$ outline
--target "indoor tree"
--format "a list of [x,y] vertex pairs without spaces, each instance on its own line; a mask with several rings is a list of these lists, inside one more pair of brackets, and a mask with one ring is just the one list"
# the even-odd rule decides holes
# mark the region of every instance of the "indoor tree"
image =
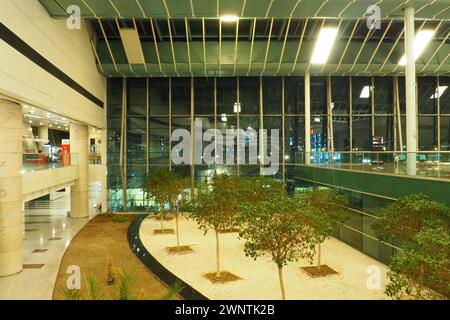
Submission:
[[176,227],[176,232],[177,248],[181,247],[180,246],[179,227],[179,216],[181,212],[185,207],[191,194],[187,190],[190,185],[190,181],[186,178],[181,177],[181,176],[174,173],[167,183],[170,185],[168,186],[169,192],[169,203],[170,211],[175,215]]
[[236,225],[237,218],[238,204],[237,193],[239,180],[235,177],[226,175],[213,175],[209,186],[205,185],[198,189],[198,193],[192,201],[190,205],[190,217],[196,221],[199,227],[205,234],[210,230],[215,231],[216,249],[216,278],[220,278],[221,274],[220,259],[220,251],[219,232],[226,228],[231,228]]
[[405,294],[414,296],[423,299],[450,299],[450,284],[449,280],[450,270],[450,237],[449,230],[439,225],[433,225],[425,228],[412,238],[416,245],[412,248],[404,247],[393,258],[390,264],[390,269],[387,275],[390,282],[386,285],[385,292],[388,296],[395,298],[400,298]]
[[270,197],[253,203],[249,202],[243,205],[240,210],[247,223],[242,224],[239,236],[245,240],[244,251],[246,255],[255,259],[262,255],[269,255],[278,268],[278,273],[282,299],[286,299],[283,277],[283,267],[290,262],[296,261],[300,258],[307,258],[312,260],[315,252],[315,244],[311,230],[305,222],[308,208],[302,202],[290,197],[284,192],[274,192]]
[[151,173],[147,178],[145,188],[148,197],[153,197],[157,205],[159,213],[161,225],[161,229],[164,233],[164,227],[163,223],[164,217],[164,205],[170,201],[170,196],[171,194],[168,182],[172,177],[172,173],[167,169],[163,169]]
[[449,285],[450,258],[450,209],[444,204],[433,201],[423,194],[413,194],[401,198],[382,210],[372,226],[380,240],[387,241],[395,240],[400,249],[396,253],[392,259],[388,276],[389,282],[385,289],[386,294],[395,298],[400,298],[404,294],[412,295],[421,298],[450,297]]
[[327,239],[332,236],[334,228],[345,220],[345,215],[347,202],[345,198],[339,195],[331,189],[323,189],[315,188],[305,193],[299,193],[294,197],[297,199],[301,199],[308,208],[307,223],[311,227],[317,246],[317,270],[321,271],[321,244]]

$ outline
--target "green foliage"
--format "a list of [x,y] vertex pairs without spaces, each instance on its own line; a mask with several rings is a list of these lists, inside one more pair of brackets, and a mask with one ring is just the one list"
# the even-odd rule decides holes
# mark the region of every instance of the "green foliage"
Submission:
[[240,180],[239,184],[238,197],[240,205],[245,205],[249,203],[253,203],[264,200],[270,197],[274,194],[280,194],[285,193],[285,189],[283,183],[263,176],[258,176],[253,178]]
[[63,296],[65,300],[81,300],[81,293],[79,289],[69,289],[63,286],[62,285],[59,289],[59,291]]
[[386,294],[393,298],[400,298],[405,294],[419,298],[432,299],[446,297],[450,297],[450,210],[446,205],[431,200],[423,194],[405,196],[383,210],[372,226],[379,238],[383,240],[394,239],[401,241],[401,248],[392,259],[388,276],[389,282],[385,289]]
[[180,281],[176,281],[171,287],[170,285],[169,289],[163,294],[162,299],[163,300],[172,300],[174,296],[180,293],[185,287]]
[[163,208],[165,203],[169,203],[170,198],[170,194],[168,181],[171,180],[173,173],[166,169],[162,169],[158,171],[150,173],[150,174],[147,178],[145,189],[146,193],[149,198],[155,198],[156,203],[158,203],[158,207],[161,214],[163,214]]
[[347,202],[345,198],[339,195],[331,189],[313,189],[306,193],[299,193],[295,195],[295,199],[304,203],[304,205],[308,207],[307,224],[311,227],[317,241],[320,244],[332,235],[334,226],[338,225],[344,221]]
[[89,300],[101,300],[104,298],[104,294],[99,282],[93,274],[89,273],[86,277],[86,280],[88,291]]
[[129,220],[128,217],[120,216],[114,216],[112,219],[113,222],[118,223],[124,223],[128,221]]
[[238,178],[226,175],[216,175],[212,177],[210,186],[202,186],[199,190],[196,198],[191,201],[190,208],[190,217],[196,221],[200,229],[206,233],[211,229],[216,231],[227,228],[232,228],[236,223],[239,203],[237,195],[239,183]]
[[385,289],[387,295],[394,298],[400,298],[405,294],[424,299],[439,299],[444,297],[450,298],[450,239],[449,230],[441,226],[430,226],[419,232],[413,239],[417,245],[413,248],[404,248],[393,257],[388,274],[389,282]]
[[118,274],[119,278],[119,284],[118,293],[115,297],[115,300],[128,300],[132,299],[132,295],[135,290],[135,285],[137,281],[137,276],[135,272],[127,269],[121,269]]
[[289,197],[286,193],[273,193],[273,195],[263,200],[245,204],[241,209],[246,218],[247,223],[242,226],[239,235],[246,241],[244,251],[246,255],[255,259],[264,254],[270,255],[274,263],[280,268],[284,267],[287,263],[298,260],[300,258],[308,258],[312,260],[314,253],[314,242],[311,241],[312,237],[311,229],[306,224],[307,208],[302,200]]
[[373,223],[372,228],[376,233],[379,239],[387,241],[393,238],[397,240],[405,242],[410,241],[428,224],[442,224],[448,229],[450,225],[450,209],[444,204],[433,201],[423,194],[413,194],[401,198],[382,210],[378,216],[379,218]]

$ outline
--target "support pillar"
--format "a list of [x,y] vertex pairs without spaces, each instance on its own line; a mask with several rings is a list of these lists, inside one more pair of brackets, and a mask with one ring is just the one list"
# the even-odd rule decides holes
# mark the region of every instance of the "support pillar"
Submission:
[[89,216],[89,196],[88,151],[89,147],[88,142],[88,128],[87,126],[74,123],[71,123],[70,128],[70,142],[71,158],[72,164],[77,165],[79,177],[71,188],[71,201],[70,218],[84,218]]
[[23,245],[23,224],[24,222],[22,210],[23,203],[22,180],[21,172],[22,166],[22,150],[23,120],[22,109],[20,105],[4,100],[0,99],[0,113],[2,117],[0,124],[0,228],[0,276],[8,276],[22,271]]
[[406,140],[407,162],[407,175],[416,175],[416,163],[417,141],[417,119],[416,96],[416,76],[414,50],[414,38],[415,34],[414,25],[414,8],[410,7],[405,9],[405,44],[406,60],[405,73],[406,113]]
[[311,103],[310,98],[310,75],[309,73],[305,73],[305,78],[304,76],[305,84],[304,82],[305,92],[305,164],[308,165],[310,164],[311,148],[311,120],[310,107]]
[[48,134],[48,126],[39,126],[38,129],[38,136],[40,140],[45,140],[38,143],[38,151],[41,152],[43,151],[44,145],[47,143],[43,141],[47,141],[48,144],[48,141],[49,139]]

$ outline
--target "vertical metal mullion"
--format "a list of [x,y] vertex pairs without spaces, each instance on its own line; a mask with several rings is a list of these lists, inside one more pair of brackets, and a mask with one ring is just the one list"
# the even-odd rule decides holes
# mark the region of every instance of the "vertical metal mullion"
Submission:
[[191,156],[191,169],[190,167],[191,175],[191,195],[193,195],[195,190],[195,179],[194,152],[195,140],[194,117],[194,77],[190,77],[190,87],[191,91],[190,100],[191,111],[190,109],[191,117],[191,146],[190,150]]
[[173,78],[169,77],[169,112],[169,136],[169,160],[168,158],[169,164],[169,170],[172,170],[171,156],[172,144],[172,139],[171,141],[172,135],[172,79]]
[[327,77],[327,98],[328,112],[329,136],[330,146],[329,150],[333,153],[334,153],[334,136],[333,121],[332,100],[331,80],[331,76],[329,74]]
[[374,94],[375,96],[374,78],[372,75],[371,78],[370,92],[371,98],[371,134],[373,138],[375,135],[375,105]]
[[149,171],[149,125],[149,97],[149,79],[147,76],[146,81],[146,175],[148,175]]
[[259,129],[260,134],[259,135],[260,139],[259,143],[260,147],[259,149],[260,161],[260,171],[263,166],[264,166],[265,162],[264,160],[265,156],[264,151],[264,136],[263,131],[264,127],[263,106],[263,84],[262,77],[259,77],[259,95],[260,101],[259,105],[260,117],[260,131]]
[[285,78],[283,75],[282,80],[282,129],[282,134],[281,132],[282,138],[282,179],[284,185],[286,181],[286,179],[285,174],[286,176],[285,157]]
[[441,116],[440,97],[439,90],[440,82],[440,78],[438,74],[436,82],[437,102],[437,147],[438,152],[442,151],[441,150]]
[[[149,98],[150,100],[149,91],[149,79],[147,76],[146,81],[146,177],[150,176],[149,175],[149,129],[150,131],[149,124],[149,109],[150,105]],[[144,201],[146,208],[147,212],[149,209],[149,198],[144,194]]]
[[349,143],[350,151],[353,152],[353,105],[352,86],[352,78],[350,75],[349,80],[349,135],[350,139]]
[[395,89],[395,77],[394,77],[392,85],[393,97],[392,95],[393,101],[392,100],[393,110],[393,118],[394,116],[393,123],[393,143],[394,141],[393,151],[397,152],[398,134],[397,130],[398,124],[398,118],[396,104],[396,99],[397,99],[396,95],[397,93]]
[[[216,158],[215,163],[217,160],[217,149],[217,129],[218,131],[217,124],[217,79],[218,78],[214,77],[214,120],[215,138],[215,160]],[[221,155],[218,156],[221,157],[223,160],[223,150]],[[216,162],[215,168],[217,167],[217,163]],[[219,142],[222,143],[223,143],[223,141]]]
[[397,118],[397,125],[399,140],[400,151],[403,152],[403,143],[402,128],[401,115],[400,104],[399,95],[398,80],[398,76],[395,76],[394,80],[395,84],[396,98]]
[[236,85],[237,85],[236,89],[237,107],[237,137],[236,135],[237,143],[237,157],[236,155],[237,163],[237,175],[239,178],[240,174],[240,146],[239,142],[240,138],[240,77],[237,77],[237,81]]

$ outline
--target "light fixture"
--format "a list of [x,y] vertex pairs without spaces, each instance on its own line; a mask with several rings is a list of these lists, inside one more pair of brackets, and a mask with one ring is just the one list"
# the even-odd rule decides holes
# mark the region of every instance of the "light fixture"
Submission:
[[29,120],[30,125],[32,123],[34,122],[31,120]]
[[[422,31],[418,31],[414,38],[414,61],[416,61],[423,52],[428,44],[431,40],[435,32],[434,30],[420,30]],[[398,64],[404,66],[406,65],[406,55],[404,54],[401,58]]]
[[329,56],[335,40],[337,35],[338,29],[335,27],[326,27],[321,30],[317,39],[311,60],[311,64],[323,64],[327,62]]
[[234,103],[233,112],[236,113],[241,112],[241,104],[236,102]]
[[49,127],[52,127],[54,125],[50,124],[49,123]]
[[319,117],[315,117],[317,118],[314,118],[314,122],[319,123],[321,122],[321,119]]
[[43,123],[41,121],[40,126],[43,126]]
[[369,98],[370,96],[370,86],[364,86],[361,92],[360,97],[361,98]]
[[239,19],[239,17],[235,15],[224,15],[220,17],[220,20],[223,22],[237,22]]
[[221,121],[223,122],[227,122],[227,115],[225,114],[221,114]]
[[61,126],[58,126],[58,129],[61,129]]
[[429,98],[431,99],[436,98],[436,99],[441,97],[442,95],[448,87],[449,86],[439,86],[436,90],[434,94]]

